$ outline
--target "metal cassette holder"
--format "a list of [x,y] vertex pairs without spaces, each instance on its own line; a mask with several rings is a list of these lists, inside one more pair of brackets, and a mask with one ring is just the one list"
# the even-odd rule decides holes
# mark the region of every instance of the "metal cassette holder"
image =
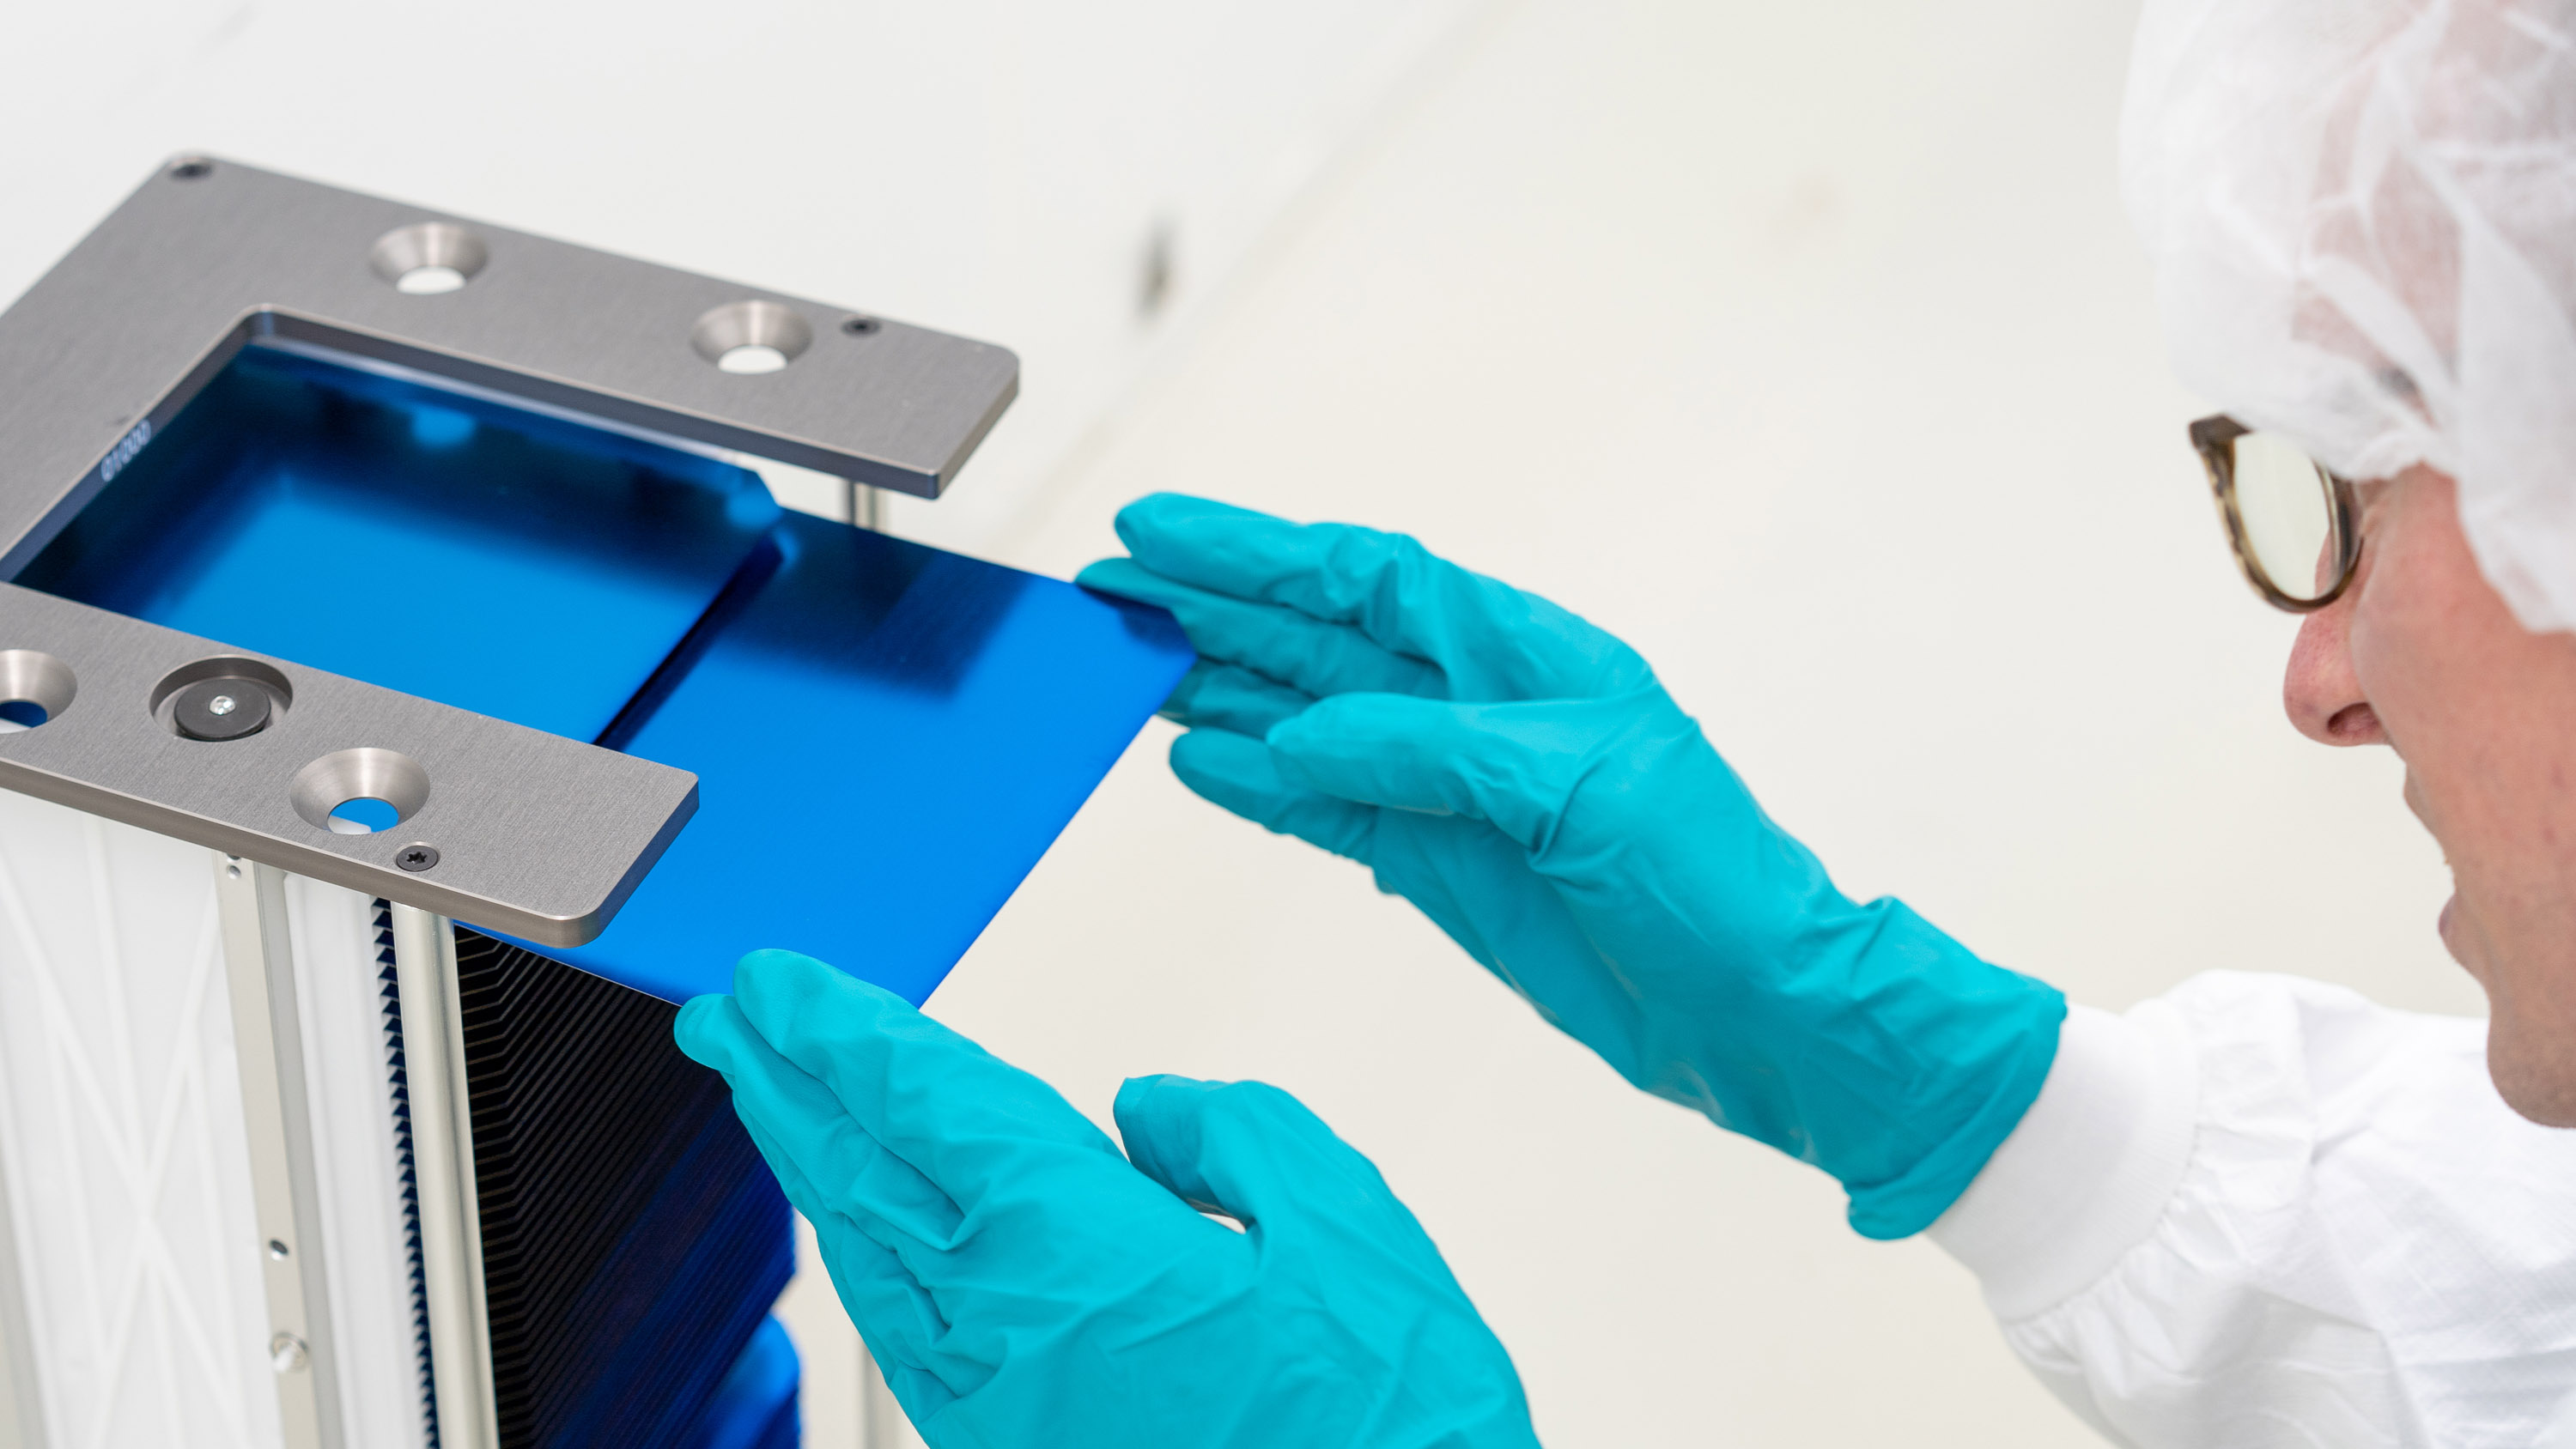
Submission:
[[[11,582],[0,584],[0,717],[24,728],[0,735],[0,791],[38,801],[0,819],[24,852],[62,821],[56,858],[87,856],[101,881],[201,858],[211,1010],[235,1060],[240,1126],[213,1130],[205,1181],[220,1185],[237,1135],[263,1252],[255,1273],[227,1256],[171,1342],[206,1336],[167,1371],[217,1385],[196,1398],[170,1389],[172,1423],[149,1431],[61,1386],[89,1382],[112,1399],[129,1349],[47,1321],[44,1254],[28,1221],[66,1161],[31,1106],[0,1124],[0,1443],[121,1443],[176,1431],[189,1442],[375,1449],[377,1442],[501,1449],[511,1390],[496,1385],[472,1132],[483,1103],[467,1038],[480,986],[458,987],[458,921],[542,948],[578,948],[600,936],[700,807],[695,773]],[[320,360],[699,456],[751,455],[927,498],[941,494],[1017,392],[1018,361],[1002,348],[202,157],[169,162],[0,317],[0,578],[18,580],[245,353]],[[394,1037],[406,1217],[381,1230],[343,1200],[348,1154],[333,1138],[328,993],[368,1021],[379,959]],[[367,1315],[360,1277],[400,1274],[335,1255],[370,1232],[399,1245],[410,1232],[425,1427],[393,1435],[355,1429],[361,1373],[346,1317]],[[210,1361],[234,1362],[222,1274],[253,1284],[274,1409],[240,1398]],[[75,971],[40,902],[24,906],[15,950],[38,954],[47,993],[111,975],[146,927],[97,948],[109,966]],[[345,920],[357,985],[314,980],[325,920]],[[339,607],[398,614],[411,579],[381,579]],[[346,830],[334,812],[351,801],[384,802],[389,828]],[[755,379],[718,365],[746,346],[783,365]],[[173,1071],[193,1071],[197,1039],[174,1027]],[[149,982],[99,1010],[133,1013]],[[557,1425],[544,1443],[590,1442]]]

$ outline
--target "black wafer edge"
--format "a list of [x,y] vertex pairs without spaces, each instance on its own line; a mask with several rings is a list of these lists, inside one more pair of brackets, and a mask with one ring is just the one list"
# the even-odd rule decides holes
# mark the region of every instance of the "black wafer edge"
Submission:
[[394,1133],[400,1176],[414,1347],[425,1443],[435,1449],[439,1442],[430,1342],[425,1272],[400,999],[389,903],[380,898],[373,901],[372,919]]
[[793,1240],[788,1206],[733,1112],[723,1078],[688,1060],[672,1041],[674,1006],[461,927],[455,936],[501,1449],[685,1449],[716,1390],[793,1272]]

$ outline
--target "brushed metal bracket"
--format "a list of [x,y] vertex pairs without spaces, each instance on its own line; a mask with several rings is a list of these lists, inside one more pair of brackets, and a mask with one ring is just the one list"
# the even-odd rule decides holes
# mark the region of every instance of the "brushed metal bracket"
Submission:
[[[880,488],[937,497],[1017,392],[1018,359],[998,347],[203,157],[169,162],[0,316],[0,578],[15,577],[245,345],[321,354],[692,448],[750,453],[851,479],[854,522],[869,527]],[[0,583],[0,683],[45,706],[44,727],[0,738],[0,785],[546,945],[575,946],[596,937],[696,807],[693,776]],[[237,740],[178,739],[155,718],[172,671],[226,656],[272,669],[293,701],[265,731]],[[306,794],[341,782],[321,762],[336,753],[357,777],[386,755],[420,800],[399,837],[334,836],[309,807],[290,808],[294,770]],[[738,354],[775,365],[758,376],[733,366]]]
[[331,1323],[318,1183],[292,955],[288,931],[283,872],[241,858],[218,855],[212,861],[251,1171],[257,1238],[271,1336],[264,1348],[275,1376],[285,1449],[339,1449],[345,1439]]
[[[13,585],[0,584],[0,671],[43,681],[60,705],[42,727],[0,735],[0,786],[548,945],[575,946],[595,938],[697,808],[697,778],[688,772],[259,655]],[[270,672],[282,696],[267,727],[247,737],[219,742],[184,738],[167,723],[167,681],[223,660],[219,673]],[[318,798],[308,782],[352,760],[383,777],[404,769],[419,798],[396,828],[372,835],[335,834],[312,812]],[[399,858],[421,844],[437,851],[431,869],[404,869]],[[391,789],[349,785],[348,796]]]
[[[0,317],[0,576],[13,576],[246,342],[267,337],[422,373],[680,443],[742,452],[930,498],[941,493],[1017,393],[1018,359],[1003,348],[208,158],[188,156],[163,167]],[[726,371],[725,356],[736,347],[760,348],[784,365],[759,376]],[[405,291],[405,279],[435,269],[462,284],[435,296]]]

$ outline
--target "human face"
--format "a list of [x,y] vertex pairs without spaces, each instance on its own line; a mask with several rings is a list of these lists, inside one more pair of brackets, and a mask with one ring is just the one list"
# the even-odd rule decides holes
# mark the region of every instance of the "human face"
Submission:
[[2459,525],[2454,481],[2419,466],[2394,479],[2360,485],[2362,554],[2353,584],[2335,604],[2307,616],[2291,653],[2285,684],[2287,713],[2303,734],[2329,746],[2388,745],[2406,764],[2404,799],[2441,846],[2454,875],[2455,893],[2440,915],[2440,934],[2451,953],[2482,986],[2491,1004],[2488,1068],[2502,1096],[2521,1114],[2544,1125],[2576,1127],[2576,634],[2526,632],[2481,573]]

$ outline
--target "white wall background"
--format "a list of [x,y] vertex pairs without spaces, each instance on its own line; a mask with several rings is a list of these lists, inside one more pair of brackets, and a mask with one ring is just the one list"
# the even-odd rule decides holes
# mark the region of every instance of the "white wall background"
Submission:
[[[1295,6],[1111,0],[1069,6],[1034,0],[743,0],[718,6],[674,0],[444,0],[433,6],[378,0],[0,0],[0,297],[13,297],[172,152],[199,150],[578,242],[1005,343],[1024,357],[1023,399],[977,461],[978,488],[947,501],[927,528],[971,535],[1017,518],[1067,447],[1122,393],[1147,350],[1194,309],[1336,153],[1381,122],[1389,101],[1429,57],[1454,49],[1485,0],[1307,0]],[[1170,295],[1147,317],[1139,296],[1158,236],[1172,262]]]
[[[2291,629],[2235,580],[2181,432],[2200,405],[2169,383],[2112,169],[2129,4],[1526,0],[1463,26],[1464,7],[1038,6],[445,7],[436,14],[308,0],[47,7],[8,0],[0,28],[0,292],[29,281],[165,152],[191,146],[1004,341],[1028,360],[1025,398],[948,501],[896,506],[895,529],[1058,575],[1109,549],[1114,507],[1155,487],[1391,527],[1573,606],[1641,647],[1765,799],[1857,892],[1896,891],[1989,955],[2116,1008],[2209,967],[2300,970],[2428,1009],[2477,1009],[2430,932],[2443,872],[2398,803],[2391,761],[2307,746],[2279,716],[2278,667]],[[1099,1115],[1127,1072],[1266,1078],[1296,1091],[1381,1163],[1521,1363],[1542,1433],[1553,1445],[2062,1445],[2088,1439],[2005,1355],[1963,1274],[1926,1245],[1860,1242],[1822,1177],[1644,1097],[1546,1028],[1363,873],[1202,806],[1167,776],[1158,725],[1122,765],[932,1004]],[[1175,216],[1183,307],[1156,328],[1135,307],[1145,236]]]
[[[1114,506],[1150,488],[1188,488],[1295,515],[1377,522],[1568,604],[1639,645],[1763,797],[1857,892],[1896,891],[1987,954],[2116,1008],[2213,967],[2309,972],[2419,1008],[2479,1009],[2431,931],[2447,882],[2383,752],[2331,753],[2295,736],[2277,704],[2290,620],[2259,605],[2233,572],[2182,427],[2204,407],[2168,380],[2142,262],[2116,202],[2113,136],[2132,6],[2041,0],[1776,5],[1537,0],[1519,7],[1353,167],[1192,350],[1099,437],[1024,526],[987,545],[1015,563],[1061,572],[1107,549]],[[1821,1176],[1637,1093],[1535,1019],[1362,871],[1223,816],[1169,779],[1156,738],[1142,743],[932,1003],[935,1010],[1103,1115],[1122,1072],[1264,1077],[1296,1091],[1383,1164],[1522,1365],[1543,1438],[1556,1445],[2081,1445],[2091,1437],[2026,1378],[1991,1333],[1968,1277],[1927,1245],[1859,1241]]]

